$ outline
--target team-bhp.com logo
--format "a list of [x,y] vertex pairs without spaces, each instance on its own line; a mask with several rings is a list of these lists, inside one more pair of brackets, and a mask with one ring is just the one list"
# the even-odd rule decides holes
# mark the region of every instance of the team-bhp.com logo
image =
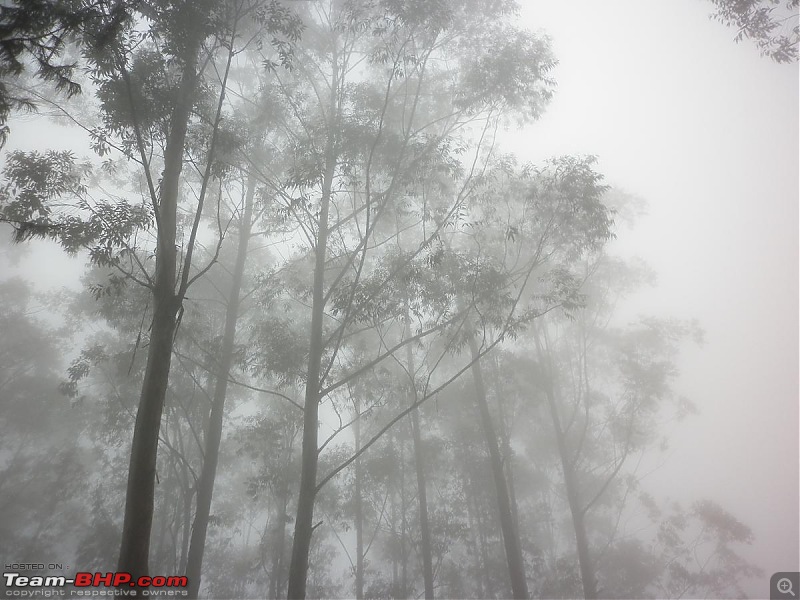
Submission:
[[[6,597],[48,597],[53,595],[86,596],[187,596],[188,580],[186,576],[143,576],[134,579],[131,574],[126,572],[93,573],[87,572],[80,572],[70,579],[64,576],[30,576],[12,572],[5,572],[3,576],[6,589]],[[45,591],[57,592],[54,594],[44,594]],[[114,588],[109,590],[97,588]]]

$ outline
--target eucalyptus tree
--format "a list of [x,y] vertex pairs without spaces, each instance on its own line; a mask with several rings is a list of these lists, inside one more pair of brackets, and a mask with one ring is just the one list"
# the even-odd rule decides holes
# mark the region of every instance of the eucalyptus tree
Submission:
[[[224,4],[204,2],[182,3],[172,6],[155,6],[147,17],[152,24],[150,31],[161,44],[160,61],[170,56],[180,73],[178,86],[155,91],[176,94],[168,118],[168,127],[163,138],[164,164],[159,193],[155,190],[146,149],[154,147],[159,138],[152,139],[149,146],[145,145],[138,109],[134,104],[130,75],[125,67],[119,72],[131,103],[128,107],[131,117],[124,122],[125,131],[133,136],[143,164],[157,227],[156,267],[152,282],[153,310],[148,360],[133,440],[119,569],[136,574],[147,572],[153,488],[158,435],[172,352],[172,345],[181,305],[189,286],[211,266],[213,262],[191,275],[194,248],[206,193],[211,179],[215,147],[222,118],[227,82],[242,21],[253,17],[265,23],[268,16],[259,5],[235,0]],[[197,99],[204,67],[212,61],[201,62],[207,55],[204,46],[208,40],[213,51],[227,50],[227,59],[221,80],[206,155],[206,163],[180,275],[176,269],[176,216],[187,131]],[[291,35],[297,36],[297,26],[288,15],[278,15],[277,25]],[[143,75],[148,75],[148,65],[145,61]]]
[[[86,198],[87,190],[68,155],[18,155],[17,166],[27,159],[30,167],[57,174],[55,180],[12,171],[14,185],[8,189],[4,218],[15,223],[19,239],[40,235],[56,238],[71,251],[90,245],[93,260],[119,269],[111,284],[134,281],[150,289],[152,310],[147,359],[132,442],[119,568],[136,576],[147,573],[159,431],[170,370],[173,342],[188,288],[216,262],[213,253],[208,263],[198,269],[195,256],[200,220],[211,181],[230,68],[238,47],[250,43],[252,35],[295,42],[301,27],[290,11],[277,4],[242,1],[167,2],[97,3],[76,39],[92,79],[93,90],[101,112],[102,126],[90,129],[95,151],[102,155],[116,148],[140,168],[143,203],[107,201],[92,205]],[[178,215],[186,163],[206,162],[199,168],[200,183],[186,235],[181,241]],[[138,257],[135,233],[153,226],[155,267]],[[78,207],[87,217],[57,215],[47,203],[68,195],[79,196]],[[192,148],[186,135],[197,123],[204,123],[209,134],[200,137],[200,146]],[[217,56],[225,56],[224,66],[217,71]],[[243,29],[250,35],[242,40]]]
[[[479,359],[527,321],[560,305],[574,304],[574,284],[560,270],[582,251],[607,238],[610,219],[599,199],[605,189],[599,183],[600,177],[590,169],[591,162],[565,158],[557,162],[557,175],[549,179],[545,171],[519,176],[508,159],[486,169],[471,185],[470,202],[461,205],[458,212],[442,225],[441,213],[432,219],[439,227],[435,249],[427,255],[424,265],[412,262],[400,282],[388,290],[401,299],[406,329],[423,312],[444,304],[446,310],[462,311],[468,317],[454,324],[440,342],[439,355],[432,348],[420,354],[419,367],[411,344],[406,346],[405,360],[397,359],[410,383],[412,408],[429,395],[430,385],[446,354],[459,351],[465,344],[471,348],[468,364],[475,376],[485,437],[495,468],[502,463],[492,420],[489,415]],[[422,559],[426,595],[433,595],[432,541],[428,525],[423,443],[416,409],[410,412],[418,496]],[[496,482],[499,509],[504,516],[503,531],[515,596],[527,596],[523,560],[505,483]],[[426,202],[434,208],[437,195],[446,197],[449,187],[423,168],[419,177],[427,185]],[[497,335],[479,350],[473,333],[478,325],[486,336],[491,330]],[[404,241],[398,224],[398,246]],[[492,472],[503,474],[501,465]]]
[[218,356],[218,367],[215,374],[216,379],[209,418],[203,447],[203,465],[197,484],[197,502],[187,560],[186,573],[190,583],[189,596],[196,599],[200,586],[202,564],[219,453],[226,396],[229,378],[232,365],[242,283],[253,221],[253,207],[257,181],[251,175],[244,186],[242,204],[239,210],[238,243],[227,303],[224,328]]
[[[231,220],[236,222],[237,240],[236,251],[229,269],[230,277],[229,288],[223,300],[226,306],[220,344],[213,365],[214,390],[202,448],[202,467],[197,484],[197,501],[186,568],[190,597],[197,597],[200,588],[202,565],[221,441],[227,392],[232,376],[237,330],[243,297],[250,294],[245,292],[245,271],[253,237],[267,236],[275,230],[276,224],[267,222],[263,230],[255,233],[254,228],[265,220],[264,215],[271,215],[271,194],[259,185],[258,177],[249,164],[252,160],[277,162],[276,157],[266,148],[266,139],[276,137],[268,129],[281,118],[275,106],[258,106],[258,101],[268,97],[268,92],[259,93],[247,79],[250,65],[245,59],[241,73],[232,73],[240,79],[235,83],[239,96],[252,96],[249,105],[237,106],[238,116],[229,115],[227,126],[220,130],[225,139],[224,148],[220,149],[216,167],[221,191],[224,179],[235,180],[234,189],[240,193],[240,199],[227,209]],[[229,69],[234,55],[231,51],[227,65]],[[220,219],[219,207],[216,219]],[[257,106],[255,113],[252,104]]]
[[[696,324],[647,319],[620,330],[608,325],[619,298],[636,288],[645,271],[628,267],[600,252],[584,262],[584,282],[581,290],[585,297],[584,305],[571,313],[571,320],[553,314],[540,321],[530,332],[535,357],[529,369],[531,387],[544,398],[560,463],[574,533],[584,597],[595,598],[599,593],[596,559],[593,555],[588,519],[592,510],[610,502],[618,512],[625,506],[609,499],[615,487],[624,483],[629,461],[653,443],[656,422],[686,411],[688,405],[671,388],[676,373],[675,360],[681,343],[687,339],[701,339]],[[673,412],[667,411],[668,403],[673,403]]]
[[[72,400],[92,411],[95,417],[86,423],[85,438],[104,450],[95,454],[93,470],[102,476],[105,485],[95,493],[94,510],[97,520],[84,536],[82,560],[102,570],[113,568],[108,559],[115,553],[107,549],[108,544],[119,545],[125,486],[126,438],[135,421],[138,390],[146,364],[146,354],[141,347],[146,341],[146,319],[149,313],[149,296],[147,288],[135,286],[102,294],[98,299],[90,291],[101,289],[110,269],[95,267],[85,275],[86,290],[68,304],[69,318],[77,321],[84,349],[70,367],[62,389]],[[185,572],[198,477],[203,465],[203,443],[214,379],[210,374],[217,368],[216,356],[196,352],[197,345],[207,348],[215,347],[224,316],[211,300],[217,288],[226,283],[220,269],[211,272],[194,286],[182,320],[183,324],[173,346],[174,357],[159,435],[159,453],[157,465],[159,481],[154,498],[154,529],[151,557],[164,571]],[[225,261],[229,252],[225,249],[220,258]]]
[[602,177],[592,169],[593,159],[565,157],[553,161],[541,169],[518,168],[512,160],[501,161],[497,167],[489,171],[476,191],[472,208],[446,245],[455,256],[462,257],[472,268],[462,270],[467,276],[459,288],[460,302],[468,301],[475,311],[463,327],[462,342],[469,347],[479,417],[490,462],[512,593],[515,598],[528,597],[528,586],[519,534],[515,520],[495,422],[489,408],[486,383],[480,358],[507,337],[515,335],[531,321],[559,307],[568,309],[577,305],[579,281],[571,271],[572,262],[610,237],[611,215],[601,201],[606,188],[601,183]]
[[[291,76],[280,77],[279,86],[295,116],[287,124],[295,133],[295,143],[289,151],[297,158],[287,180],[276,174],[265,174],[283,194],[286,212],[298,221],[312,254],[295,259],[298,270],[313,263],[313,284],[305,299],[310,305],[311,318],[305,388],[302,473],[289,584],[289,597],[304,597],[310,545],[314,527],[314,498],[324,484],[350,463],[350,459],[322,478],[317,477],[319,454],[318,424],[320,404],[409,344],[435,334],[458,320],[458,314],[440,302],[418,319],[423,328],[386,348],[387,331],[397,330],[405,317],[403,309],[386,294],[393,282],[416,261],[421,263],[443,228],[464,205],[481,170],[499,115],[513,111],[536,114],[549,94],[547,72],[552,62],[545,42],[507,25],[512,3],[483,2],[426,4],[423,11],[409,3],[331,2],[305,5],[307,30]],[[433,219],[424,194],[412,190],[422,190],[417,171],[436,162],[439,178],[455,177],[461,181]],[[352,335],[367,324],[380,325],[371,358],[355,366],[342,360]],[[392,252],[386,252],[396,235],[393,216],[400,210],[416,213],[418,236]],[[467,136],[479,133],[465,168],[458,156],[468,147]],[[462,52],[477,39],[484,42],[480,54]],[[378,438],[373,437],[356,452],[360,455]],[[458,65],[457,70],[447,67],[448,57]]]

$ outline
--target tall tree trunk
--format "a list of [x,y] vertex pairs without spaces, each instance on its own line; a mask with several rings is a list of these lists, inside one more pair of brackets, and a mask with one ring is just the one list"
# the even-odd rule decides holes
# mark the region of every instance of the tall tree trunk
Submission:
[[588,600],[597,598],[596,581],[590,553],[585,521],[585,514],[581,504],[573,467],[569,458],[564,434],[561,428],[560,420],[554,396],[551,388],[547,386],[546,394],[556,436],[557,444],[564,477],[568,503],[570,508],[576,541],[576,546],[585,598]]
[[478,496],[474,476],[472,476],[471,480],[473,488],[473,501],[475,508],[477,520],[480,545],[482,572],[481,570],[481,575],[483,579],[484,597],[494,597],[495,592],[490,572],[490,567],[487,528],[487,521],[481,513],[482,512],[477,500]]
[[[477,590],[477,597],[482,598],[488,597],[488,595],[484,590],[482,575],[483,571],[481,556],[481,544],[479,527],[474,506],[475,497],[472,492],[471,477],[468,471],[468,465],[465,464],[462,479],[462,489],[465,495],[465,500],[468,520],[469,548],[473,558],[473,568]],[[467,454],[464,449],[462,456]]]
[[584,596],[588,600],[597,598],[596,580],[589,547],[588,538],[585,522],[585,512],[581,505],[580,495],[577,486],[573,464],[569,456],[565,435],[563,430],[553,387],[551,374],[544,383],[544,389],[555,434],[565,485],[574,530]]
[[406,543],[406,537],[408,529],[407,518],[407,508],[405,486],[405,443],[399,439],[400,453],[400,483],[401,517],[400,553],[401,563],[400,585],[399,592],[396,597],[406,598],[408,594],[408,555]]
[[423,572],[425,595],[426,600],[430,600],[434,598],[432,551],[430,530],[429,526],[425,472],[424,471],[424,456],[422,444],[418,411],[414,410],[410,413],[413,437],[416,475],[418,492],[418,499],[421,539],[421,550],[423,562]]
[[305,599],[310,547],[314,528],[314,505],[317,492],[317,472],[319,455],[318,440],[318,421],[321,381],[321,362],[324,349],[322,337],[325,297],[325,269],[332,184],[336,162],[336,145],[335,140],[338,84],[337,57],[333,56],[333,73],[330,89],[330,121],[325,153],[325,160],[319,220],[319,231],[316,242],[312,300],[312,313],[308,364],[305,394],[301,470],[301,477],[288,582],[288,599],[301,600]]
[[576,544],[584,592],[584,598],[587,600],[593,600],[597,598],[597,585],[590,553],[587,532],[584,518],[585,516],[584,512],[574,503],[570,500],[570,507],[572,515],[576,538]]
[[191,516],[192,502],[195,492],[193,488],[189,483],[190,479],[188,469],[185,462],[182,462],[181,468],[182,478],[182,526],[181,551],[179,565],[179,572],[184,572],[186,567],[188,556],[191,527]]
[[203,559],[221,440],[224,411],[229,376],[232,363],[236,329],[239,314],[241,286],[244,272],[252,223],[253,203],[256,186],[256,177],[251,174],[248,178],[244,205],[240,223],[237,253],[226,312],[225,323],[216,376],[215,389],[206,433],[203,465],[197,486],[197,499],[195,516],[189,548],[186,572],[189,581],[188,598],[197,598],[200,585]]
[[472,371],[475,384],[477,400],[481,423],[487,445],[492,473],[496,490],[498,509],[513,597],[518,600],[528,598],[528,591],[524,564],[518,532],[515,527],[504,469],[496,432],[490,415],[483,376],[479,358],[479,352],[476,340],[471,335],[470,340],[470,347],[472,359]]
[[516,494],[515,483],[513,472],[513,454],[510,441],[511,437],[511,433],[509,430],[509,422],[506,414],[504,396],[496,355],[490,359],[490,367],[496,395],[499,414],[500,437],[502,444],[503,461],[506,473],[513,520],[515,528],[519,529],[519,512]]
[[164,167],[159,196],[155,279],[152,292],[153,315],[146,367],[134,429],[128,475],[125,510],[118,570],[130,573],[135,578],[148,574],[150,540],[153,516],[158,442],[161,421],[168,383],[177,313],[183,299],[176,297],[176,216],[186,134],[195,92],[197,76],[196,70],[200,39],[192,41],[195,45],[187,50],[176,105],[171,116],[171,128],[166,147]]
[[[423,575],[425,595],[426,600],[432,600],[434,596],[433,567],[431,538],[429,525],[425,471],[425,460],[420,428],[418,409],[414,409],[410,414],[412,430],[413,447],[418,493],[418,502],[421,538],[421,550],[423,562]],[[411,380],[412,391],[409,395],[409,403],[416,402],[415,373],[415,366],[412,345],[406,344],[407,365]],[[410,312],[406,304],[406,319],[410,324]],[[408,330],[410,335],[410,326]]]
[[287,513],[289,498],[289,477],[293,448],[293,444],[288,441],[286,449],[286,458],[284,470],[276,485],[276,520],[273,534],[272,555],[268,599],[274,600],[280,597],[282,592],[282,577],[284,565],[284,555],[286,536],[286,525],[289,520]]
[[[356,557],[355,590],[357,600],[362,600],[364,595],[364,565],[363,520],[362,476],[361,459],[359,456],[354,463],[355,476],[354,489],[354,516],[356,536]],[[361,448],[360,402],[355,400],[354,435],[355,451],[359,452]]]
[[[398,553],[395,548],[394,543],[399,547],[398,523],[397,512],[397,498],[394,490],[390,490],[391,516],[391,532],[393,537],[392,541],[393,543],[391,555],[392,573],[392,577],[390,597],[395,598],[395,592],[399,587],[399,566]],[[389,432],[391,448],[394,450],[396,444],[393,433]],[[391,487],[391,482],[387,483]]]
[[280,501],[281,513],[279,516],[279,523],[276,524],[275,533],[275,544],[273,552],[270,581],[272,591],[270,597],[272,599],[277,599],[281,593],[281,573],[283,568],[285,541],[286,517],[286,513],[288,497],[285,494]]
[[555,388],[554,370],[537,331],[534,328],[534,338],[541,367],[547,366],[547,372],[542,372],[541,382],[546,398],[554,430],[570,509],[576,540],[576,547],[585,599],[594,600],[597,596],[597,585],[589,547],[588,538],[585,522],[585,511],[581,504],[580,494],[577,485],[574,463],[570,457],[566,439],[566,435],[562,426]]

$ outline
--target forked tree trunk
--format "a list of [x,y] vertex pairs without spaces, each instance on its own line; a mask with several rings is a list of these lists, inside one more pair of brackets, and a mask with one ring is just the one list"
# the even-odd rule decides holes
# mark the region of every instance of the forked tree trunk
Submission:
[[224,411],[229,376],[232,363],[236,329],[239,314],[241,286],[244,272],[252,223],[253,203],[256,186],[256,177],[251,174],[248,179],[244,205],[240,225],[237,251],[226,314],[223,336],[216,376],[215,388],[205,441],[203,466],[197,485],[197,504],[188,555],[186,574],[189,581],[188,598],[197,598],[200,585],[203,559],[221,440]]
[[524,564],[518,532],[515,526],[511,506],[506,479],[503,467],[501,454],[496,433],[489,409],[483,375],[480,363],[480,355],[475,337],[470,337],[470,347],[472,359],[472,371],[475,384],[477,401],[481,423],[489,455],[491,469],[496,490],[499,517],[509,572],[513,597],[518,600],[528,598],[528,591]]
[[150,541],[153,516],[158,440],[170,369],[177,314],[182,299],[176,296],[176,216],[186,134],[195,92],[197,56],[200,42],[198,38],[187,51],[176,105],[171,116],[171,128],[166,147],[164,168],[159,197],[156,269],[152,293],[153,315],[146,367],[134,429],[128,475],[125,510],[118,570],[129,573],[135,578],[148,574]]

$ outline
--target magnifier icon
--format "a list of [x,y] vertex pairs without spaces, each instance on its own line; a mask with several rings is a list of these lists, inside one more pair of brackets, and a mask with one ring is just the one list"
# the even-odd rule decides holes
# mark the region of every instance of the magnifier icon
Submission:
[[783,594],[789,594],[793,597],[797,597],[796,596],[792,589],[792,581],[787,578],[782,578],[777,581],[777,590]]

